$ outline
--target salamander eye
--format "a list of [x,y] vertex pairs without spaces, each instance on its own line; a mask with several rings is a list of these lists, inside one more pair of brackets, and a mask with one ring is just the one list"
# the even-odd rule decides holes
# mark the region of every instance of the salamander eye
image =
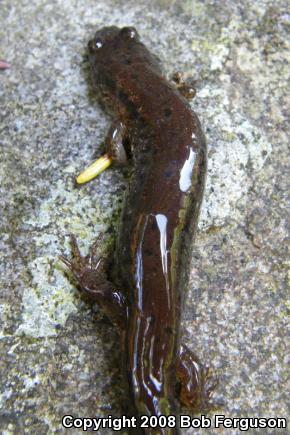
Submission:
[[133,27],[125,27],[121,29],[120,33],[125,36],[131,39],[135,39],[138,38],[138,34],[135,28]]
[[93,48],[97,49],[100,49],[103,45],[103,41],[99,38],[97,38],[94,42],[95,47]]
[[88,46],[89,52],[93,53],[97,51],[101,48],[102,48],[103,44],[103,40],[101,38],[97,37],[98,38],[94,38],[89,41]]

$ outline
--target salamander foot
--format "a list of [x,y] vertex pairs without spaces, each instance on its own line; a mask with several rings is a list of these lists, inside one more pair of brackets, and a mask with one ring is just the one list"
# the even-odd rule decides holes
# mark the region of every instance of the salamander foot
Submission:
[[177,376],[180,383],[179,388],[179,397],[181,404],[192,410],[195,413],[204,411],[214,410],[220,407],[220,404],[214,404],[212,401],[212,395],[218,384],[218,379],[213,373],[211,369],[203,367],[198,358],[183,344],[180,349],[179,362],[177,369]]
[[102,308],[105,313],[114,324],[124,329],[127,318],[127,305],[124,297],[120,292],[116,290],[114,284],[109,281],[107,277],[108,263],[107,259],[97,256],[96,252],[98,244],[103,237],[102,233],[90,249],[88,255],[82,256],[78,247],[77,241],[74,235],[70,235],[72,250],[72,258],[70,260],[63,256],[60,257],[61,261],[66,265],[73,275],[79,286],[81,291],[88,296]]
[[173,74],[172,79],[176,85],[178,90],[182,95],[184,97],[188,100],[190,100],[194,98],[196,94],[195,83],[193,79],[191,78],[185,78],[184,74],[180,72],[177,72]]

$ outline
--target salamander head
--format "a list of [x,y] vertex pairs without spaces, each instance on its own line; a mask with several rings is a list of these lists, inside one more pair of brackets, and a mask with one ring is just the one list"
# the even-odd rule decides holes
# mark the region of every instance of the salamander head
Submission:
[[106,45],[114,43],[114,41],[122,39],[125,40],[138,38],[138,33],[134,27],[129,27],[119,28],[115,26],[107,26],[109,27],[104,27],[96,32],[94,38],[89,41],[89,50],[97,51]]
[[119,61],[121,56],[131,51],[131,46],[135,44],[139,39],[139,35],[134,27],[125,27],[121,29],[115,26],[109,26],[101,29],[96,32],[94,38],[89,41],[88,46],[90,60],[91,64],[97,66],[100,64],[106,64]]
[[139,61],[140,57],[144,57],[144,52],[146,49],[143,44],[139,41],[139,35],[134,27],[129,27],[119,28],[115,26],[111,26],[102,28],[96,32],[94,38],[89,41],[88,46],[89,57],[92,73],[93,83],[108,108],[116,103],[111,101],[118,87],[118,81],[122,72],[126,82],[128,79],[128,69],[130,69],[132,64]]
[[[116,92],[124,83],[131,84],[131,78],[136,68],[142,65],[146,65],[160,73],[160,66],[159,61],[155,55],[151,53],[139,39],[138,33],[134,27],[129,27],[119,28],[115,26],[111,26],[102,28],[96,32],[94,38],[89,41],[88,45],[89,59],[91,66],[93,81],[95,86],[99,91],[102,97],[109,101]],[[122,81],[122,85],[119,85],[120,81]],[[141,77],[139,81],[143,81]]]

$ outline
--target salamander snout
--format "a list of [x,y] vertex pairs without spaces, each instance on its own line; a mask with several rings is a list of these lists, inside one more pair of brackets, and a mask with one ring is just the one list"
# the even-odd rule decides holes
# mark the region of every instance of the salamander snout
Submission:
[[137,31],[134,27],[130,26],[129,27],[125,27],[120,30],[120,37],[122,38],[131,39],[135,39],[135,40],[139,38],[139,35]]
[[119,28],[115,26],[110,26],[102,28],[95,33],[94,38],[89,41],[88,46],[89,50],[95,52],[102,48],[104,44],[108,42],[113,40],[118,34],[119,32]]
[[96,53],[106,45],[111,46],[118,45],[119,41],[132,40],[137,40],[139,37],[137,30],[133,27],[127,27],[119,28],[115,26],[109,26],[101,29],[96,32],[94,38],[89,41],[88,46],[89,51],[91,54]]

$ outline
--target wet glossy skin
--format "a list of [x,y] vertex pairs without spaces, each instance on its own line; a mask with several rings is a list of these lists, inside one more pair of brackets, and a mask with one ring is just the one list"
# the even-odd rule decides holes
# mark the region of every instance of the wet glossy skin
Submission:
[[[162,74],[159,61],[140,41],[135,29],[108,27],[96,33],[95,37],[89,44],[89,52],[94,84],[105,106],[124,127],[127,149],[129,143],[131,150],[132,171],[114,263],[114,276],[125,293],[128,303],[128,322],[126,326],[126,348],[128,377],[135,406],[140,414],[166,415],[175,413],[176,375],[179,355],[181,310],[185,296],[189,257],[188,250],[196,225],[203,192],[206,167],[206,145],[199,121],[175,86],[167,81]],[[172,430],[166,429],[159,433],[177,433],[178,429]]]

